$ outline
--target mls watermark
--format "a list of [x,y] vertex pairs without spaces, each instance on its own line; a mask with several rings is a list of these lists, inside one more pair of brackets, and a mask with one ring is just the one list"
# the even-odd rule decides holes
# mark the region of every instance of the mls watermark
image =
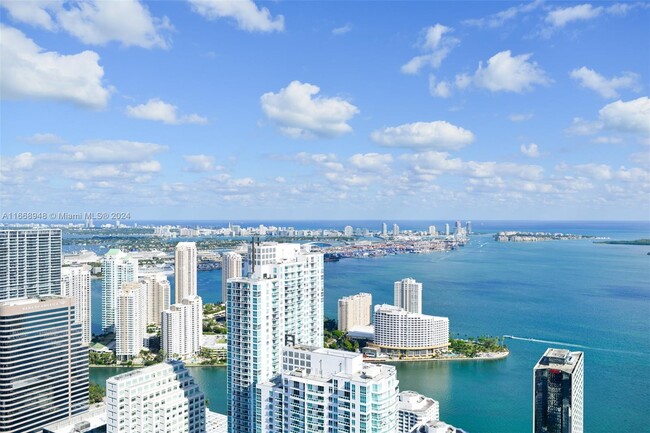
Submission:
[[3,220],[42,220],[65,221],[76,221],[99,220],[127,220],[131,219],[131,213],[122,211],[112,212],[105,212],[80,212],[76,213],[64,212],[3,212],[0,217]]

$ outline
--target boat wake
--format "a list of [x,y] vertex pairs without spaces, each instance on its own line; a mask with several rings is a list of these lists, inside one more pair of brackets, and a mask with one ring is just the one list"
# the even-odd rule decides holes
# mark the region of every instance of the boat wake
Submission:
[[564,342],[553,341],[531,338],[525,337],[521,337],[509,335],[504,335],[503,338],[506,339],[506,338],[515,340],[526,341],[537,343],[551,344],[555,345],[572,347],[592,350],[605,352],[626,354],[646,356],[649,356],[650,354],[641,352],[620,350],[604,348],[594,347]]

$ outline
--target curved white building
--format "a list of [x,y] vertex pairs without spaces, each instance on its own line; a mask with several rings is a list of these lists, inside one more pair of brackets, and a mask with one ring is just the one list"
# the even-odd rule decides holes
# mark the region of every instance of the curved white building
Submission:
[[433,316],[409,312],[399,307],[385,304],[375,306],[374,317],[375,336],[372,346],[380,348],[382,353],[394,357],[429,357],[435,354],[446,350],[449,345],[449,319],[445,317]]

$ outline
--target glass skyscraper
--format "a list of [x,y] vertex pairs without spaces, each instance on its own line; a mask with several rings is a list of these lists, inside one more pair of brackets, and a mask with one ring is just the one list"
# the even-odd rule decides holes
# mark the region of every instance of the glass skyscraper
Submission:
[[82,325],[75,321],[74,299],[68,297],[46,296],[47,297],[0,301],[0,433],[27,433],[40,432],[44,425],[88,410],[89,388],[88,347],[82,343]]
[[0,301],[10,299],[25,298],[46,295],[61,295],[61,229],[0,229]]

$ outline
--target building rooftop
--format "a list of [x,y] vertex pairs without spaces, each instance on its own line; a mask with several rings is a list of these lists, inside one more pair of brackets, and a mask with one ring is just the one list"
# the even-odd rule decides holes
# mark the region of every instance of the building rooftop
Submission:
[[438,402],[429,397],[427,397],[414,391],[402,391],[398,396],[398,410],[401,410],[413,412],[426,412],[433,406]]
[[572,373],[575,369],[583,355],[583,352],[572,352],[566,349],[548,348],[534,368],[535,370],[542,369],[553,369],[560,370],[567,373]]
[[410,312],[400,307],[388,304],[379,304],[374,306],[374,313],[380,311],[385,314],[401,315],[406,316],[412,317],[416,317],[433,318],[437,320],[448,320],[448,317],[428,315],[419,313]]
[[173,360],[168,360],[163,363],[157,364],[151,366],[138,369],[110,377],[107,381],[118,382],[135,377],[154,373],[160,371],[164,371],[170,368],[173,370],[175,366],[185,366],[181,361]]
[[106,426],[107,424],[107,419],[105,406],[103,403],[99,403],[90,407],[88,411],[55,422],[43,427],[43,431],[47,433],[75,433],[88,431],[88,430]]

